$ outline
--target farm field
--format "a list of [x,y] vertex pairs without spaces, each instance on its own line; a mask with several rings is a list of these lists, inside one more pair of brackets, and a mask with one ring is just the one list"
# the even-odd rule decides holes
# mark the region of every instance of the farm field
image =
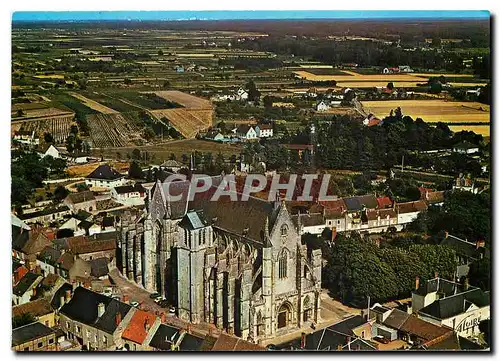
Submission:
[[105,114],[111,114],[118,113],[116,110],[112,109],[101,104],[80,94],[73,92],[68,93],[70,94],[75,98],[79,100],[86,106],[98,112]]
[[54,138],[56,144],[64,144],[64,143],[70,132],[72,125],[77,125],[74,121],[74,114],[69,116],[58,116],[42,119],[23,121],[12,123],[11,128],[11,132],[20,131],[18,130],[29,131],[33,131],[37,134],[51,133]]
[[485,137],[490,137],[490,126],[488,125],[449,125],[450,130],[454,132],[458,132],[463,130],[468,131],[473,131],[474,133],[483,135]]
[[198,97],[179,91],[160,91],[153,93],[158,96],[168,101],[176,103],[181,105],[186,108],[201,109],[212,109],[212,105],[209,100]]
[[128,120],[121,114],[115,113],[117,114],[96,114],[87,116],[87,120],[90,128],[90,136],[94,147],[102,148],[105,147],[121,147],[133,144],[134,140],[141,140],[141,128],[137,126],[134,122]]
[[92,151],[95,156],[101,156],[115,158],[118,151],[123,157],[128,153],[131,153],[134,149],[138,149],[142,152],[148,152],[152,157],[154,154],[154,159],[151,163],[160,164],[169,159],[169,156],[173,153],[179,161],[180,161],[183,154],[189,155],[195,150],[202,153],[211,152],[213,156],[216,156],[220,151],[226,159],[233,155],[239,156],[240,153],[243,148],[242,145],[230,144],[224,144],[210,141],[195,139],[189,139],[185,140],[178,140],[156,145],[151,145],[136,147],[123,147],[117,148],[95,149]]
[[199,110],[193,109],[193,110],[181,108],[176,108],[174,109],[169,109],[155,110],[149,111],[159,120],[165,118],[186,138],[194,138],[198,132],[198,131],[206,129],[212,125],[212,119],[213,111],[209,110]]
[[475,102],[452,102],[441,100],[391,100],[389,101],[363,101],[362,104],[365,110],[374,114],[378,117],[384,117],[388,115],[393,108],[401,107],[403,115],[408,115],[415,119],[418,117],[427,122],[443,122],[447,123],[460,122],[473,122],[490,123],[490,106]]
[[[395,87],[415,87],[420,83],[425,83],[431,77],[439,77],[441,74],[424,73],[390,74],[360,74],[352,71],[342,70],[345,75],[337,75],[324,73],[329,69],[318,68],[320,69],[309,69],[306,71],[295,71],[296,76],[313,81],[328,81],[335,80],[337,83],[337,87],[352,87],[356,88],[369,87],[386,86],[388,82],[393,82]],[[450,82],[451,85],[456,87],[467,86],[485,86],[486,82]],[[466,74],[443,74],[445,77],[458,78],[472,78],[474,75]]]

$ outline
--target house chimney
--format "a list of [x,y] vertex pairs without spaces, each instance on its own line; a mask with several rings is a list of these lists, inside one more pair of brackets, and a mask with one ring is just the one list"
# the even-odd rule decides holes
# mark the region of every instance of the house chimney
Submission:
[[485,241],[483,239],[479,239],[481,240],[476,241],[476,249],[483,248],[485,247]]
[[300,348],[303,349],[305,348],[306,340],[306,334],[303,332],[302,331],[301,338]]
[[105,311],[105,307],[104,303],[99,303],[98,306],[98,318],[99,318],[103,315]]
[[415,289],[418,289],[419,287],[419,285],[420,279],[418,275],[415,279]]
[[123,301],[124,303],[128,303],[129,299],[128,295],[123,295]]
[[468,290],[469,288],[469,279],[467,278],[465,278],[464,283],[464,290]]
[[120,326],[119,325],[121,322],[121,313],[119,312],[117,312],[115,318],[116,326]]

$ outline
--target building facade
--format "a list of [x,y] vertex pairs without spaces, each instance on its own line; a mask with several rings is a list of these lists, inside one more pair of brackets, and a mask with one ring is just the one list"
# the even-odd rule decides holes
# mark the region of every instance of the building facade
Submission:
[[[148,198],[147,212],[134,214],[126,213],[119,224],[121,264],[123,274],[152,292],[156,291],[164,295],[176,305],[178,314],[184,320],[195,323],[208,322],[253,342],[294,331],[303,325],[318,322],[321,284],[321,250],[309,250],[301,242],[299,227],[294,224],[284,202],[269,202],[250,197],[246,202],[221,199],[214,203],[204,195],[187,202],[189,191],[188,182],[161,183],[157,182]],[[172,202],[165,191],[171,185],[185,200]]]

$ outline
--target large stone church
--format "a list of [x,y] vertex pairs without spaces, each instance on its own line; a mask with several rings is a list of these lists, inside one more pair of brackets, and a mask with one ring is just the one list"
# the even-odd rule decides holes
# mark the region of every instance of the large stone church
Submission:
[[[272,202],[252,197],[247,201],[235,201],[222,197],[217,201],[209,201],[214,188],[189,200],[189,181],[163,182],[159,179],[148,194],[146,210],[137,212],[126,211],[120,221],[119,257],[122,273],[151,292],[158,292],[166,297],[176,306],[179,317],[193,323],[206,322],[254,342],[294,331],[303,326],[318,322],[321,284],[321,250],[308,248],[302,244],[299,230],[301,226],[293,222],[285,203],[279,200]],[[213,183],[221,182],[221,177],[213,177]],[[176,196],[182,200],[171,201]]]

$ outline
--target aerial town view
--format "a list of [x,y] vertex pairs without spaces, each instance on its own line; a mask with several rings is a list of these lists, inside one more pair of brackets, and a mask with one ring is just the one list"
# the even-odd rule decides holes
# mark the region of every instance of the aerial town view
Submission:
[[491,281],[491,155],[490,128],[491,76],[490,13],[486,11],[436,11],[292,12],[126,12],[17,12],[12,15],[11,44],[11,229],[12,233],[11,348],[15,351],[248,351],[271,352],[314,351],[491,351],[490,299]]

